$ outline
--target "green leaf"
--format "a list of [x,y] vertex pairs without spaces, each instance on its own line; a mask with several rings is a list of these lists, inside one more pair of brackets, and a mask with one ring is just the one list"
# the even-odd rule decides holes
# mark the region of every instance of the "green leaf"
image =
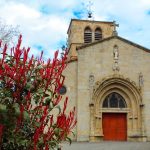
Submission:
[[58,136],[59,136],[60,130],[61,129],[57,128],[54,130],[55,135]]
[[24,111],[23,114],[25,119],[28,120],[30,119],[29,114],[27,111]]
[[60,105],[58,105],[54,108],[57,108],[59,111],[58,115],[59,114],[61,113],[61,109]]
[[50,104],[51,100],[50,98],[46,98],[45,100],[45,104],[46,106]]
[[46,94],[45,92],[44,97],[49,97],[51,95],[47,93]]
[[32,87],[33,89],[33,87],[32,83],[30,83],[28,82],[25,87],[25,89],[30,90]]
[[40,94],[43,94],[44,90],[43,92],[43,89],[38,89],[38,93]]
[[39,122],[35,122],[35,126],[38,127],[40,127],[41,124]]
[[35,68],[38,69],[42,69],[44,67],[41,65],[39,65]]
[[45,144],[44,143],[44,141],[42,137],[39,139],[39,140],[38,144],[41,145]]
[[75,137],[75,134],[72,130],[71,132],[74,137]]
[[20,107],[18,103],[15,103],[13,106],[15,110],[16,115],[19,115],[20,113]]
[[6,109],[6,105],[0,104],[0,110],[5,111]]
[[27,139],[23,139],[25,140],[21,140],[20,143],[20,144],[24,146],[27,145],[28,141]]
[[67,137],[66,136],[66,140],[69,142],[70,146],[72,142],[71,138]]
[[59,145],[58,144],[59,141],[49,141],[49,144],[53,150],[54,147],[58,148]]
[[52,101],[50,101],[50,105],[48,106],[50,106],[50,110],[52,110],[54,107],[54,105]]

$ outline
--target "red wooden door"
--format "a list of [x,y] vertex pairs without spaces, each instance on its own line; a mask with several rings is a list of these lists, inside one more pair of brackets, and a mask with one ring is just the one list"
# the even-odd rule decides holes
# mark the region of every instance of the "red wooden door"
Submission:
[[126,114],[124,113],[104,113],[103,116],[103,123],[102,121],[103,128],[104,140],[117,141],[126,141],[127,139],[127,123]]

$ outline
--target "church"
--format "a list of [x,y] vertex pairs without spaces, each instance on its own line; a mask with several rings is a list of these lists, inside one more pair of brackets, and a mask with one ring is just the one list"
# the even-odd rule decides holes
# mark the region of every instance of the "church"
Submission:
[[68,65],[64,72],[66,77],[64,85],[64,94],[69,97],[69,108],[76,107],[77,124],[74,130],[75,135],[74,140],[79,141],[99,142],[102,141],[150,141],[150,50],[140,45],[119,36],[116,30],[117,25],[114,20],[113,22],[102,21],[86,20],[72,19],[67,32],[68,34]]

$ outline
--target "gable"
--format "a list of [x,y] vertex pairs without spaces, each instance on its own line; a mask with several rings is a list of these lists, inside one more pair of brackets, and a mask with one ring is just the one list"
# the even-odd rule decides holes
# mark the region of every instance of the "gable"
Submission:
[[134,77],[131,79],[135,80],[135,78],[141,71],[147,77],[150,71],[150,68],[148,64],[150,64],[150,52],[148,49],[144,49],[144,48],[131,42],[125,40],[121,38],[112,37],[108,39],[107,39],[94,43],[84,46],[83,45],[81,49],[78,49],[78,65],[79,69],[80,69],[88,74],[92,73],[90,72],[94,72],[99,75],[101,73],[104,77],[107,73],[109,75],[114,74],[113,67],[115,61],[114,56],[114,46],[117,45],[118,47],[118,65],[120,69],[118,73],[123,74],[126,76],[130,76]]

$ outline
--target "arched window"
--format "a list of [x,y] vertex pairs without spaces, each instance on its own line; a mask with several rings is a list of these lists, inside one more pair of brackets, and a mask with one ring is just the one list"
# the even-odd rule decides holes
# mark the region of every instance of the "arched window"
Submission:
[[95,31],[95,41],[101,40],[102,38],[102,30],[100,28],[96,28]]
[[103,103],[103,108],[126,108],[127,106],[125,101],[123,97],[119,94],[115,92],[114,92],[110,94],[109,94],[105,99]]
[[88,27],[86,27],[84,31],[84,43],[91,43],[92,41],[92,32],[90,28]]

